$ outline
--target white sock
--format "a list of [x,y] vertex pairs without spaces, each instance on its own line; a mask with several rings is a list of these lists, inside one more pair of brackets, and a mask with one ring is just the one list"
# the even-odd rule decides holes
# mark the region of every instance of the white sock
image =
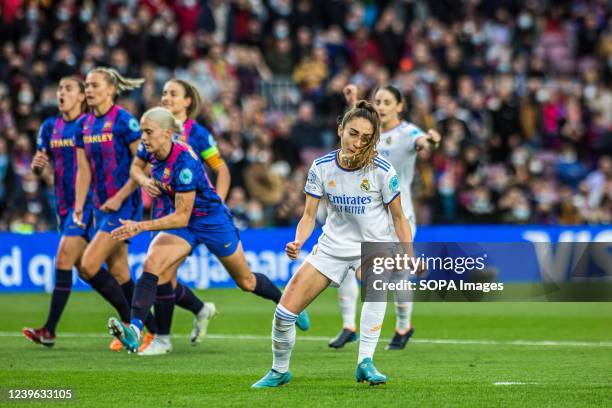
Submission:
[[278,303],[273,320],[272,333],[272,342],[273,362],[272,369],[280,373],[288,372],[291,353],[295,343],[296,334],[295,323],[297,319],[297,315],[289,311]]
[[353,274],[349,272],[349,275],[344,280],[338,288],[338,300],[343,322],[343,328],[350,328],[354,330],[356,325],[356,312],[359,290],[356,279]]
[[413,296],[414,296],[411,290],[407,290],[409,291],[394,292],[395,300],[395,330],[403,334],[407,331],[412,327],[411,319],[412,319]]
[[[403,334],[411,328],[411,318],[413,307],[413,292],[408,290],[403,291],[396,291],[394,292],[396,319],[396,323],[395,330]],[[392,280],[398,282],[401,280],[408,280],[410,276],[407,270],[401,272],[392,274]]]
[[166,345],[170,345],[171,344],[170,335],[160,335],[156,334],[155,337],[158,341]]
[[207,303],[204,303],[201,309],[196,313],[196,317],[200,318],[206,316],[208,312]]
[[360,338],[358,360],[359,364],[363,359],[368,357],[372,358],[379,339],[386,309],[386,302],[364,302],[362,309],[360,323]]
[[197,314],[196,316],[199,318],[208,317],[209,313],[210,315],[211,308],[210,304],[207,302],[206,302],[201,309]]
[[396,331],[404,335],[411,327],[411,317],[413,306],[413,302],[395,302],[396,320]]

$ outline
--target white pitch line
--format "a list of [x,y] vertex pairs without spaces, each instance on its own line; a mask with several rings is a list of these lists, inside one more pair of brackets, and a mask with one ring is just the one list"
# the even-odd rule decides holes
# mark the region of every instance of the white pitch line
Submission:
[[505,381],[500,381],[498,382],[494,382],[493,385],[511,386],[512,385],[534,385],[538,383],[530,382],[525,382]]
[[498,341],[494,340],[469,339],[412,339],[409,341],[414,343],[437,344],[455,344],[478,345],[485,345],[528,346],[557,346],[580,347],[612,347],[612,342],[603,341],[599,342],[573,341],[529,340]]
[[[556,347],[612,347],[612,342],[603,341],[597,342],[576,341],[524,340],[502,341],[478,339],[411,339],[410,343],[425,344],[473,345],[529,346]],[[207,334],[205,338],[223,340],[270,340],[270,336],[266,335],[214,334]],[[103,333],[86,333],[60,332],[58,338],[107,338],[111,336]],[[319,336],[298,336],[297,341],[306,341],[325,342],[329,341],[329,337]],[[0,337],[19,337],[24,336],[19,332],[0,331]],[[173,334],[172,337],[181,338],[189,337],[188,335],[178,334]]]

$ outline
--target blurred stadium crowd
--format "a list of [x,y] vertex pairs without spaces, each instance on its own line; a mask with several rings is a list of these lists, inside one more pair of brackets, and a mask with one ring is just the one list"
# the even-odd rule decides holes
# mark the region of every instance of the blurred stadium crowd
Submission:
[[228,203],[241,227],[293,225],[302,213],[305,170],[314,157],[336,146],[336,117],[346,108],[341,90],[347,83],[355,83],[365,99],[378,84],[394,83],[406,96],[406,118],[426,130],[435,127],[444,136],[441,148],[434,153],[419,152],[414,189],[418,223],[533,223],[556,224],[610,223],[612,219],[612,3],[606,0],[428,0],[368,1],[334,0],[61,0],[2,0],[0,20],[0,229],[24,232],[54,228],[51,170],[39,180],[29,173],[38,128],[44,118],[56,113],[55,86],[60,77],[77,72],[82,77],[95,65],[111,65],[126,76],[147,78],[144,87],[117,101],[136,115],[157,104],[164,81],[175,76],[194,82],[206,101],[200,120],[214,133],[233,177]]

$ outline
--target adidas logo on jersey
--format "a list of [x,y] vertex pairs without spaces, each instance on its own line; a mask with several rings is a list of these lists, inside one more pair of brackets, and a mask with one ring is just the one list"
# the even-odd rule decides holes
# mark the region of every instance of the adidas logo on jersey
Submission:
[[327,186],[330,188],[332,188],[336,187],[336,184],[334,180],[331,180],[329,181]]

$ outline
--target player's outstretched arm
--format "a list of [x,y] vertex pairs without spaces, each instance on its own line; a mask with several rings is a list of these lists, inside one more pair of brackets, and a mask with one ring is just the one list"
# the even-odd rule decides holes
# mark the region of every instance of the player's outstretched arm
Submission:
[[430,129],[425,136],[420,137],[415,141],[417,150],[424,149],[428,149],[433,150],[438,148],[440,144],[441,140],[441,135],[435,129]]
[[122,226],[112,231],[111,236],[117,240],[123,240],[128,239],[144,231],[150,231],[174,229],[186,227],[189,222],[195,200],[196,193],[194,189],[193,191],[177,193],[175,195],[175,212],[161,218],[153,220],[137,222],[129,220],[121,220]]
[[76,148],[77,160],[77,170],[75,188],[75,200],[73,218],[76,224],[82,226],[83,208],[91,183],[91,170],[85,152],[83,148],[78,147]]
[[150,165],[143,160],[138,157],[134,157],[133,161],[130,168],[130,177],[137,183],[145,189],[150,196],[155,198],[161,194],[161,192],[155,183],[155,182],[150,176],[146,175],[149,174],[149,169]]
[[303,215],[298,224],[296,230],[295,240],[286,245],[286,253],[292,260],[296,259],[300,251],[303,244],[311,235],[315,225],[318,205],[320,200],[310,195],[306,195],[306,201]]
[[354,107],[357,102],[357,98],[358,92],[357,86],[353,84],[348,84],[350,85],[346,85],[343,89],[343,92],[346,102],[351,108]]
[[182,228],[188,225],[192,212],[195,201],[196,191],[192,190],[193,191],[181,192],[175,193],[175,211],[167,216],[155,220],[145,221],[141,222],[145,231],[163,230],[169,229]]

